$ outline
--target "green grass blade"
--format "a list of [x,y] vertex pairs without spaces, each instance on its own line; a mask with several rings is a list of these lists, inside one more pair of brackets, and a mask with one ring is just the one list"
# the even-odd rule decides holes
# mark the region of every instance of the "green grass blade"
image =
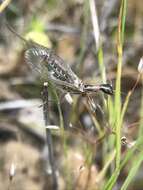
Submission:
[[114,171],[114,172],[108,181],[105,185],[103,189],[106,190],[112,190],[115,183],[121,170],[126,165],[128,161],[130,161],[133,156],[135,152],[135,151],[139,150],[139,147],[143,145],[143,138],[139,138],[134,146],[130,149],[129,149],[124,157],[123,161],[121,163],[119,168]]
[[129,173],[126,179],[121,188],[121,190],[126,190],[131,182],[132,182],[132,180],[136,174],[140,166],[143,161],[143,155],[142,157],[143,154],[143,150],[142,153],[141,151],[137,157],[137,154],[133,160],[132,165],[131,163],[132,167],[133,168],[131,168]]
[[132,93],[131,90],[127,95],[124,103],[123,106],[121,114],[121,124],[123,122],[124,116],[126,112],[129,101]]
[[117,47],[118,59],[117,72],[116,79],[115,94],[115,98],[114,105],[115,109],[114,112],[114,116],[112,116],[114,119],[115,126],[116,140],[116,156],[115,163],[116,161],[116,166],[115,170],[110,178],[107,182],[105,186],[104,190],[112,190],[114,185],[116,182],[118,178],[120,172],[121,156],[121,131],[123,116],[124,116],[127,105],[127,101],[123,108],[123,111],[121,108],[121,83],[122,67],[122,63],[123,45],[123,39],[125,28],[126,10],[127,2],[126,0],[122,0],[121,3],[119,16],[118,23],[118,36]]

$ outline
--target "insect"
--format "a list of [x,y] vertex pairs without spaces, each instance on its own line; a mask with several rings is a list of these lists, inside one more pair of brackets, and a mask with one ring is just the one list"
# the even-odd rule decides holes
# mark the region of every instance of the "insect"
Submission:
[[62,91],[67,92],[74,94],[78,94],[87,95],[96,92],[101,91],[109,95],[113,95],[113,90],[112,85],[108,84],[93,85],[89,84],[85,84],[72,70],[69,65],[64,62],[62,58],[55,54],[53,50],[50,49],[32,41],[28,41],[18,34],[8,25],[9,30],[16,34],[16,36],[17,36],[25,42],[27,46],[27,50],[25,52],[25,59],[27,63],[32,69],[38,73],[38,75],[47,80],[51,81],[55,86],[57,88]]

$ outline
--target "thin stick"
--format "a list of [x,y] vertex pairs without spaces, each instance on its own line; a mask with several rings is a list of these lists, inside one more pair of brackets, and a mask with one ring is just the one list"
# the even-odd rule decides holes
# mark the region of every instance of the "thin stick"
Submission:
[[7,0],[3,1],[0,5],[0,13],[2,13],[6,7],[10,4],[11,0]]
[[94,33],[93,33],[96,45],[96,49],[98,50],[100,45],[100,33],[98,21],[97,12],[95,2],[94,0],[90,0],[89,2],[91,14],[93,29]]
[[[52,177],[53,181],[52,188],[54,190],[58,190],[58,186],[56,172],[54,157],[53,148],[52,138],[50,129],[48,129],[46,128],[46,136],[47,140],[46,138],[48,148],[49,156],[49,160],[51,168],[52,173]],[[43,101],[43,112],[45,124],[45,128],[46,127],[49,125],[49,114],[48,116],[49,111],[47,110],[49,110],[48,101],[48,82],[45,82],[43,85],[42,99]]]

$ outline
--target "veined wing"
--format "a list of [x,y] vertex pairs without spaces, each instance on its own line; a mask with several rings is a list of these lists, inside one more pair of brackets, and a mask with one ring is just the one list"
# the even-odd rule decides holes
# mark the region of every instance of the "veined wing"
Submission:
[[40,75],[44,79],[53,81],[56,85],[65,86],[75,89],[79,89],[79,91],[83,91],[83,85],[81,81],[75,74],[71,69],[60,57],[55,54],[52,50],[45,47],[37,44],[33,44],[32,48],[29,48],[25,53],[25,57],[27,62],[34,71]]
[[72,88],[70,89],[74,88],[82,92],[83,92],[83,85],[81,81],[74,73],[68,65],[64,63],[65,62],[52,51],[52,50],[45,47],[39,44],[29,40],[30,41],[28,41],[18,34],[16,32],[8,23],[7,26],[12,33],[13,33],[19,38],[24,41],[28,49],[27,50],[25,53],[26,62],[29,64],[33,71],[34,71],[43,78],[52,80],[55,84],[58,84],[62,86],[66,86]]

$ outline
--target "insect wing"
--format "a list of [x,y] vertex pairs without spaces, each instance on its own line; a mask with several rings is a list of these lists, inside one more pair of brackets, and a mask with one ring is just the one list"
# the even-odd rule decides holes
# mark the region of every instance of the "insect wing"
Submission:
[[25,58],[27,63],[30,67],[37,75],[44,76],[44,72],[47,71],[44,69],[46,69],[44,65],[45,64],[42,64],[44,56],[47,56],[45,55],[44,55],[44,51],[43,51],[43,55],[41,55],[41,51],[39,54],[39,49],[37,48],[31,48],[27,50],[26,50],[25,54]]
[[49,79],[49,80],[53,81],[56,85],[65,86],[72,88],[79,88],[79,86],[81,82],[68,65],[58,56],[50,49],[47,48],[40,45],[38,47],[37,43],[36,45],[26,51],[25,54],[26,61],[33,71],[38,75],[47,80]]

